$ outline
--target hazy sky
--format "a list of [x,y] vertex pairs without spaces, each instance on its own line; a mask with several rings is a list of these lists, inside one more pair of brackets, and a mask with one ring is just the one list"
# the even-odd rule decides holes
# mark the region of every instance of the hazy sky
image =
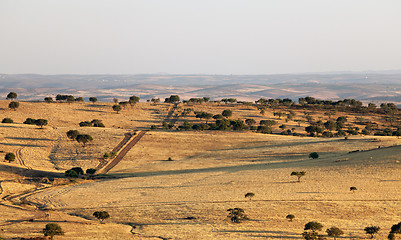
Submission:
[[163,73],[188,74],[192,73],[213,74],[261,74],[342,71],[386,70],[401,69],[401,0],[395,0],[196,0],[28,0],[0,0],[0,73],[79,74],[106,73],[114,74]]

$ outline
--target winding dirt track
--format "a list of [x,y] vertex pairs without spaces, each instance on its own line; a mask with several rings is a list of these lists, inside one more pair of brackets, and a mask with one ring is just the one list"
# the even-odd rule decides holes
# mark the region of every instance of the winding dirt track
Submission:
[[124,157],[133,146],[145,135],[147,131],[140,131],[133,139],[128,142],[125,146],[117,155],[113,160],[109,162],[101,169],[100,169],[98,173],[101,174],[105,174],[118,164]]

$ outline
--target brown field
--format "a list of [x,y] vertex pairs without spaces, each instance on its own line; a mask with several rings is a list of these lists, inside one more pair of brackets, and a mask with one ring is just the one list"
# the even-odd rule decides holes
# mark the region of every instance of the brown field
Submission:
[[[111,109],[112,103],[44,103],[22,102],[16,111],[8,110],[8,101],[0,101],[1,116],[12,118],[15,123],[0,125],[0,160],[8,151],[17,154],[16,161],[9,163],[4,161],[0,163],[1,203],[0,236],[6,239],[43,236],[42,230],[47,223],[56,222],[65,230],[65,236],[56,236],[55,239],[302,239],[303,226],[310,221],[320,221],[326,229],[335,225],[345,231],[343,237],[349,239],[364,239],[370,237],[362,231],[366,226],[375,225],[382,227],[375,239],[386,239],[391,226],[400,221],[401,195],[401,140],[396,137],[350,136],[348,140],[341,138],[315,138],[262,134],[249,131],[190,131],[160,130],[148,132],[104,178],[92,180],[70,180],[57,177],[53,182],[53,176],[62,175],[71,167],[95,168],[103,154],[110,151],[124,138],[124,134],[149,129],[151,125],[160,126],[163,120],[171,121],[180,112],[180,108],[173,113],[171,118],[166,119],[171,106],[166,104],[139,103],[133,109],[129,106],[118,114]],[[272,129],[274,133],[280,132],[278,125],[284,124],[302,134],[307,123],[287,122],[274,116],[270,109],[263,117],[254,106],[206,104],[180,107],[217,114],[228,108],[233,111],[232,119],[254,118],[258,122],[264,119],[273,119],[281,122]],[[93,136],[94,140],[85,147],[67,138],[65,133],[72,128]],[[250,219],[238,224],[231,223],[227,217],[227,208],[242,207]],[[22,124],[27,117],[48,119],[49,124],[41,129],[37,126]],[[106,128],[79,127],[78,122],[101,119]],[[105,210],[112,216],[101,225],[92,215],[93,211]],[[290,172],[306,170],[306,175],[298,183]],[[179,117],[175,124],[180,125],[184,120],[200,122],[191,114],[185,118]],[[310,113],[315,118],[325,121],[329,118],[320,111]],[[382,116],[362,116],[385,126]],[[316,151],[321,156],[317,159],[308,159],[309,153]],[[256,196],[251,200],[243,198],[247,192],[253,192]],[[359,115],[348,114],[348,122],[354,122]],[[304,119],[304,111],[296,111],[296,119]],[[295,214],[293,223],[284,218],[289,214]],[[350,192],[351,185],[357,187],[358,191]],[[340,112],[333,119],[344,114]],[[167,161],[170,156],[173,161]]]

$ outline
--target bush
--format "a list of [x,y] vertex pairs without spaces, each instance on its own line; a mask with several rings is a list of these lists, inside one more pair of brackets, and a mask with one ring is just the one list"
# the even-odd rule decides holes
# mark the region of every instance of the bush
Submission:
[[78,176],[78,175],[75,171],[70,169],[71,170],[68,170],[65,172],[65,176],[68,177],[73,178],[77,178]]
[[319,158],[319,154],[317,152],[313,152],[309,154],[309,158],[315,159]]
[[90,168],[86,170],[86,174],[92,174],[90,175],[95,174],[96,170],[97,169]]
[[91,127],[92,125],[92,123],[88,121],[82,121],[84,122],[80,122],[79,125],[81,127]]
[[5,155],[5,159],[7,162],[8,160],[10,164],[12,161],[15,161],[15,154],[13,153],[8,153]]
[[94,215],[98,220],[99,218],[99,220],[102,224],[104,220],[110,217],[111,216],[107,213],[109,212],[103,211],[97,211],[93,213],[93,217]]
[[227,210],[229,213],[227,217],[234,223],[239,223],[244,220],[247,220],[248,218],[244,212],[244,210],[240,208],[231,208]]
[[260,125],[262,126],[258,126],[257,131],[259,133],[267,134],[271,134],[272,132],[271,128],[269,126],[265,125]]
[[13,123],[13,120],[10,118],[4,118],[2,121],[2,123]]
[[64,233],[59,225],[55,223],[48,223],[43,230],[43,232],[45,236],[50,236],[52,240],[54,235],[64,235]]
[[35,125],[35,119],[29,118],[28,118],[22,123],[25,124]]

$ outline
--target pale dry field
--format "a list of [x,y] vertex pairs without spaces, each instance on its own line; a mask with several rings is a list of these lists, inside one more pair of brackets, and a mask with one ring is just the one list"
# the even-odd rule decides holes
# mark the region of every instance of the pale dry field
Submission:
[[[168,106],[164,105],[141,104],[117,114],[112,111],[110,102],[92,105],[88,103],[52,104],[23,102],[17,111],[7,110],[8,101],[0,101],[2,116],[12,118],[16,124],[0,124],[2,159],[6,152],[19,152],[19,161],[0,164],[2,197],[23,192],[27,200],[46,210],[18,204],[18,198],[8,201],[1,201],[0,236],[6,238],[42,236],[41,230],[48,222],[57,222],[64,230],[66,234],[55,239],[300,239],[304,224],[310,221],[319,221],[327,228],[334,226],[343,229],[347,238],[364,239],[368,237],[362,229],[369,225],[379,225],[382,229],[376,239],[386,239],[390,226],[399,222],[401,197],[401,141],[395,137],[351,136],[348,141],[341,138],[316,138],[258,134],[252,132],[186,131],[149,131],[120,163],[109,172],[110,178],[56,186],[48,184],[25,181],[19,169],[29,168],[62,173],[71,167],[80,166],[85,169],[98,165],[97,159],[120,142],[125,133],[148,128],[154,124],[159,124],[167,116]],[[94,135],[94,141],[84,148],[77,143],[67,139],[64,132],[73,129]],[[242,207],[250,219],[239,224],[232,224],[227,217],[227,208]],[[48,119],[50,124],[43,129],[22,123],[27,117]],[[78,122],[95,119],[102,119],[107,128],[79,128]],[[100,225],[91,214],[99,210],[108,211],[112,217]],[[289,173],[302,170],[307,172],[299,184]],[[249,113],[235,109],[233,119],[258,113],[256,109]],[[308,159],[308,154],[315,151],[321,156],[317,159]],[[243,197],[249,191],[256,195],[251,201]],[[294,214],[296,218],[291,223],[284,218],[289,214]],[[40,187],[51,187],[42,191],[28,192]],[[353,193],[348,190],[352,185],[359,189]],[[221,112],[224,107],[215,109],[216,114]],[[170,156],[173,161],[166,161]]]

